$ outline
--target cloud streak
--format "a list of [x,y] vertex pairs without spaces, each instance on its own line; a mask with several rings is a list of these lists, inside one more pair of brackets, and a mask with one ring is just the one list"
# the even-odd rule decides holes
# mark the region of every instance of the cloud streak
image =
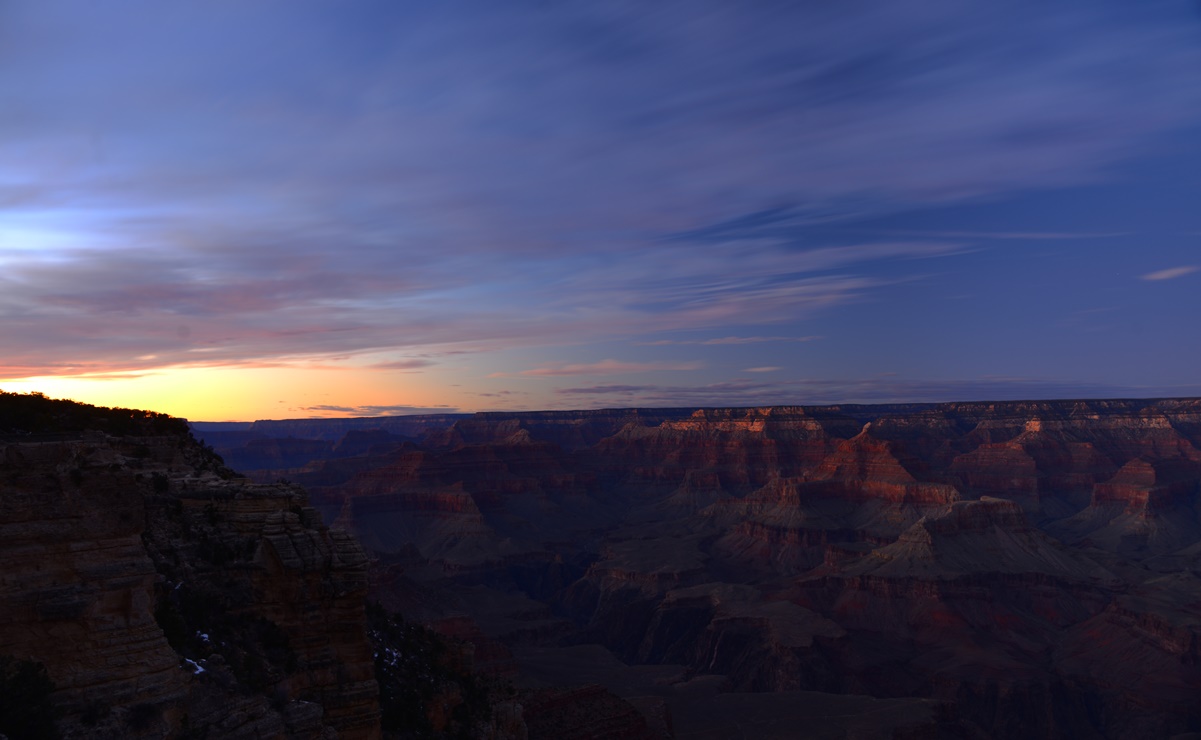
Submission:
[[[1201,51],[1194,8],[1165,1],[1076,3],[866,0],[855,4],[659,3],[376,3],[334,12],[318,2],[167,4],[147,0],[47,3],[19,0],[4,5],[0,96],[11,115],[0,116],[0,379],[44,375],[136,373],[177,366],[270,366],[464,353],[461,364],[486,377],[479,354],[536,351],[514,375],[529,378],[714,370],[709,349],[741,345],[757,371],[785,361],[749,354],[855,331],[842,321],[903,321],[895,302],[878,318],[858,310],[924,281],[968,282],[997,263],[1035,242],[1118,238],[1103,225],[925,221],[933,210],[998,202],[1031,191],[1111,182],[1118,166],[1141,161],[1161,137],[1201,123]],[[400,359],[371,366],[382,371],[422,371],[434,360]],[[918,213],[906,228],[868,229],[875,219]],[[697,347],[706,367],[670,356],[673,345]],[[1146,281],[1182,277],[1188,266],[1144,274]],[[641,356],[593,363],[617,351]]]
[[707,346],[737,345],[780,342],[785,343],[814,341],[823,338],[814,334],[813,336],[795,337],[753,336],[748,337],[730,336],[699,340],[659,340],[633,343],[642,346],[696,345]]
[[1097,397],[1153,397],[1201,395],[1201,384],[1155,388],[1033,378],[986,378],[934,381],[926,381],[893,377],[878,377],[840,380],[803,379],[767,382],[747,379],[736,379],[694,386],[646,384],[634,385],[609,384],[558,389],[557,393],[569,405],[579,405],[589,408],[624,406],[728,406],[805,405],[851,403],[930,402],[991,400],[1063,399]]
[[1198,271],[1199,267],[1194,265],[1188,265],[1156,271],[1142,275],[1141,279],[1147,281],[1159,281],[1175,279]]
[[370,369],[381,370],[390,370],[413,371],[433,366],[437,364],[429,360],[419,359],[402,360],[374,363],[368,366]]
[[332,405],[314,405],[300,408],[300,411],[313,412],[321,416],[335,415],[340,416],[370,417],[451,413],[457,413],[459,409],[447,406],[422,407],[403,405],[358,405],[354,406]]
[[494,373],[488,377],[554,377],[607,375],[646,372],[650,371],[661,372],[682,372],[702,369],[703,364],[699,362],[631,362],[608,359],[592,363],[561,364],[524,370],[516,373]]

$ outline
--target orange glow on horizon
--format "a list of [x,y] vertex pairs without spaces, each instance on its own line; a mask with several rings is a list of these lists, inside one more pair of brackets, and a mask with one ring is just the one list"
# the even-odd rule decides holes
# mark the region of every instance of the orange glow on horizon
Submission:
[[[66,398],[95,405],[152,410],[195,421],[248,421],[266,419],[387,415],[356,412],[363,407],[390,406],[447,407],[445,389],[434,386],[420,376],[362,368],[306,368],[285,366],[264,368],[228,367],[177,367],[113,376],[43,376],[0,381],[0,390],[19,393],[40,392],[52,398]],[[345,408],[350,410],[320,409],[324,406]]]

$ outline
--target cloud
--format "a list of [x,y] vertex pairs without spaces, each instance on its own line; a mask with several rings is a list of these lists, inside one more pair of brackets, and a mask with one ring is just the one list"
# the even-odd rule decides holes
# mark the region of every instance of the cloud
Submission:
[[658,390],[658,386],[626,385],[600,385],[585,387],[560,389],[556,391],[558,394],[566,396],[624,394],[632,394],[647,391],[654,391]]
[[1152,281],[1157,281],[1174,279],[1196,272],[1200,267],[1193,265],[1165,269],[1145,274],[1141,276],[1141,280]]
[[402,360],[374,363],[368,366],[370,369],[385,370],[416,370],[437,364],[429,360],[419,359]]
[[[73,367],[60,368],[58,372],[45,372],[47,368],[38,368],[37,370],[47,376],[62,375],[70,375],[78,380],[93,381],[117,381],[134,380],[161,374],[155,371],[111,372],[81,372],[81,368]],[[0,365],[0,379],[9,380],[30,377],[29,368],[16,368]]]
[[353,406],[331,405],[315,405],[300,408],[301,411],[316,412],[320,414],[330,414],[347,415],[361,417],[416,415],[450,413],[458,413],[458,408],[447,406],[419,407],[403,405],[367,405]]
[[965,250],[961,245],[944,242],[871,242],[803,248],[774,238],[736,240],[709,250],[672,240],[629,258],[590,261],[586,270],[579,269],[555,286],[556,293],[547,303],[558,315],[606,316],[604,324],[618,333],[650,334],[670,331],[706,329],[795,321],[860,299],[875,290],[909,278],[902,273],[885,276],[862,274],[869,266],[884,261],[956,256]]
[[936,402],[986,400],[1001,400],[1201,396],[1201,385],[1177,386],[1135,386],[1033,378],[991,377],[958,380],[924,381],[891,376],[866,378],[838,380],[809,379],[768,381],[737,379],[701,385],[599,385],[559,389],[555,392],[568,405],[603,407],[612,405],[690,407],[711,406],[817,405],[851,403]]
[[494,373],[488,377],[549,377],[616,374],[653,371],[689,371],[701,369],[704,364],[696,362],[627,362],[608,359],[597,362],[578,364],[561,364],[524,370],[514,374],[506,373]]
[[[866,232],[867,233],[877,233],[881,235],[932,238],[1035,241],[1076,240],[1090,240],[1116,238],[1128,235],[1128,232],[1016,232],[990,231],[963,231],[893,230]],[[864,234],[862,230],[851,229]]]
[[5,169],[0,188],[0,314],[6,365],[10,373],[133,372],[171,365],[288,362],[393,351],[434,353],[450,347],[521,348],[689,332],[789,332],[755,327],[801,321],[865,299],[912,277],[917,261],[961,255],[971,246],[946,240],[1068,238],[1061,232],[898,232],[853,243],[820,241],[809,227],[1107,178],[1112,166],[1149,150],[1155,137],[1201,120],[1201,53],[1194,20],[1182,3],[1093,2],[1077,4],[867,0],[849,5],[695,2],[510,5],[377,4],[332,18],[320,6],[277,1],[189,6],[130,0],[116,4],[29,2],[5,8],[3,55]]
[[824,338],[817,335],[798,337],[768,336],[753,336],[747,337],[731,336],[701,340],[661,340],[642,342],[634,342],[635,345],[644,346],[691,345],[738,345],[771,342],[808,342]]
[[756,373],[768,373],[778,371],[784,368],[778,366],[763,366],[744,369],[744,372]]
[[796,337],[734,337],[734,336],[705,340],[699,343],[706,345],[719,345],[742,344],[765,342],[807,342],[817,340],[822,338],[821,336],[813,335],[812,336]]

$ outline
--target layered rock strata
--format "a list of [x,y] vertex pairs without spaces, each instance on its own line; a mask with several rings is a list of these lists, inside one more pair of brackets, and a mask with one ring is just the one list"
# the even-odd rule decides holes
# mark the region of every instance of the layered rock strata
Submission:
[[[562,642],[615,654],[634,678],[653,668],[667,685],[612,680],[637,692],[677,697],[702,684],[734,689],[710,706],[768,705],[741,692],[830,692],[922,703],[963,736],[1157,738],[1201,730],[1201,714],[1185,700],[1201,685],[1194,649],[1195,573],[1201,573],[1201,402],[1193,398],[710,409],[624,409],[583,412],[493,413],[415,422],[411,427],[346,425],[322,431],[319,422],[296,423],[331,450],[286,476],[312,487],[315,507],[362,536],[376,556],[375,587],[380,598],[435,619],[479,626],[478,643],[550,648]],[[297,442],[255,446],[239,443],[274,466],[271,450],[303,449]]]
[[[1200,571],[1201,400],[1184,400],[1072,401],[479,414],[391,450],[378,446],[353,457],[317,461],[295,479],[315,485],[315,503],[361,533],[380,557],[379,589],[400,603],[426,602],[429,615],[472,619],[491,639],[516,645],[600,645],[638,672],[645,665],[677,666],[684,684],[711,681],[739,692],[825,692],[932,700],[956,727],[985,736],[1157,737],[1201,729],[1201,715],[1181,701],[1201,679],[1192,657],[1190,577]],[[499,599],[479,600],[481,589],[543,602],[551,615],[572,620],[566,630],[541,611],[524,631]],[[1155,671],[1125,665],[1127,653]]]
[[364,613],[367,560],[351,536],[327,529],[298,488],[254,485],[238,478],[183,433],[169,436],[111,435],[97,432],[59,434],[55,440],[12,434],[0,446],[0,561],[0,653],[42,662],[58,688],[54,698],[63,711],[61,726],[68,737],[163,737],[197,732],[224,737],[379,737],[378,702]]

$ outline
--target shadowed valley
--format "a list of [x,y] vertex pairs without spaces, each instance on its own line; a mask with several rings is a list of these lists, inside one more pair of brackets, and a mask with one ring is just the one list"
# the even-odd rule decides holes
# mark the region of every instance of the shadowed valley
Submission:
[[323,422],[270,422],[236,427],[198,424],[194,431],[258,480],[300,483],[325,519],[354,533],[370,555],[371,591],[385,606],[475,644],[478,666],[529,687],[599,684],[637,708],[650,726],[683,737],[1164,737],[1201,730],[1197,706],[1201,549],[1201,400],[970,403],[730,409],[651,409],[513,413]]

